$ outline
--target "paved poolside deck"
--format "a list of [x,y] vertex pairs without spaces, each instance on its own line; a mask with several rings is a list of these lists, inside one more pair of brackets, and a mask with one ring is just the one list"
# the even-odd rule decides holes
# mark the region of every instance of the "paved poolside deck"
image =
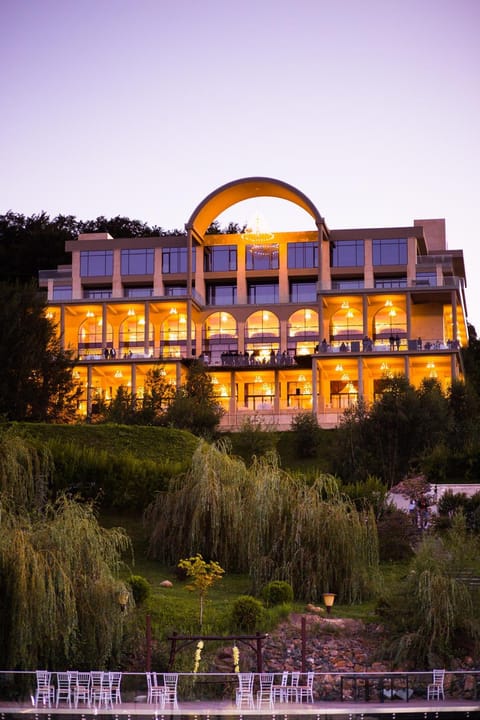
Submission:
[[480,700],[462,700],[448,699],[436,702],[413,698],[408,703],[397,700],[384,702],[318,701],[313,703],[277,703],[272,710],[265,706],[260,709],[239,709],[230,701],[211,700],[203,701],[179,702],[178,709],[162,708],[143,702],[127,702],[115,705],[113,709],[80,707],[76,709],[63,705],[59,707],[33,707],[31,703],[0,702],[0,714],[4,717],[12,716],[65,715],[88,718],[100,715],[118,717],[140,716],[157,718],[168,717],[179,717],[206,718],[220,716],[238,717],[253,716],[270,717],[311,716],[318,720],[330,717],[367,720],[371,717],[382,715],[393,718],[406,714],[413,715],[418,714],[426,718],[448,718],[456,715],[460,717],[480,717]]

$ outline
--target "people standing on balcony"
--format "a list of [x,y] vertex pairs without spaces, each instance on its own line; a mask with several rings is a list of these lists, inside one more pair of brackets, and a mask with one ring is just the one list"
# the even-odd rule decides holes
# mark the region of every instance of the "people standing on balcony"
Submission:
[[390,349],[392,352],[395,348],[395,338],[392,333],[389,338]]
[[395,343],[397,351],[401,350],[400,349],[400,338],[398,334],[395,337]]

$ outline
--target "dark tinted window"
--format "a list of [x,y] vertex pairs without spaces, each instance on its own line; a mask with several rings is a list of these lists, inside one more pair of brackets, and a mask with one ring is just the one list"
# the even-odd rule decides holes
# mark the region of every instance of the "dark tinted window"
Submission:
[[390,265],[407,264],[407,238],[401,238],[399,239],[377,239],[373,240],[373,265]]
[[82,277],[95,276],[111,276],[113,271],[113,251],[81,251],[80,256],[80,273]]

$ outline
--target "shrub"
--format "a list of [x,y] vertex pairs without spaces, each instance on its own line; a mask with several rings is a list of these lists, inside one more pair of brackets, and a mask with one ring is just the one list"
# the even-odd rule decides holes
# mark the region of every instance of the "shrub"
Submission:
[[416,540],[417,531],[411,520],[405,512],[391,508],[389,508],[378,521],[377,525],[379,544],[379,556],[382,561],[397,561],[410,559],[413,555],[413,547]]
[[151,593],[151,586],[149,582],[142,576],[136,575],[131,575],[127,581],[131,589],[135,603],[140,606],[150,595]]
[[295,447],[298,458],[311,458],[316,457],[320,440],[320,429],[315,415],[310,412],[302,412],[295,416],[291,423],[291,428],[294,433],[295,439]]
[[233,604],[231,617],[233,626],[237,629],[246,632],[253,632],[260,624],[264,615],[264,609],[262,603],[252,596],[245,595],[238,597]]
[[280,605],[286,603],[291,603],[294,596],[292,586],[287,582],[278,580],[274,580],[265,585],[261,594],[264,602],[267,607],[271,607],[276,605]]

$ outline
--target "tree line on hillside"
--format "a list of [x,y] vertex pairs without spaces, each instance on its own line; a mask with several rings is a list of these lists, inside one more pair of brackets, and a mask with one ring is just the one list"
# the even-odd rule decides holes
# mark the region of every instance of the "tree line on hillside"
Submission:
[[[221,447],[200,442],[187,473],[175,477],[150,505],[145,518],[150,534],[150,555],[175,568],[183,556],[203,554],[207,563],[218,562],[227,573],[249,573],[253,598],[261,597],[265,584],[275,581],[290,585],[296,600],[317,602],[324,591],[336,592],[338,604],[374,601],[389,630],[390,646],[386,649],[395,668],[400,664],[419,669],[451,665],[458,668],[464,655],[477,661],[480,636],[478,592],[464,580],[479,575],[480,537],[468,529],[461,513],[456,514],[448,528],[438,527],[420,537],[409,564],[395,582],[380,583],[378,523],[370,503],[354,504],[334,477],[319,473],[311,481],[281,469],[273,456],[255,461],[250,467]],[[53,490],[49,482],[55,463],[47,448],[33,444],[12,429],[0,429],[0,661],[5,669],[120,667],[132,671],[139,657],[143,663],[145,614],[133,587],[129,596],[122,575],[122,561],[131,561],[131,543],[125,531],[100,527],[93,502]],[[207,618],[214,633],[230,634],[236,630],[233,615],[223,611]],[[171,631],[171,618],[163,616],[164,625],[156,628],[159,640]],[[191,618],[187,613],[174,629],[191,633]],[[148,612],[156,613],[166,601],[158,596],[149,603]],[[265,629],[260,616],[252,631]],[[159,658],[155,658],[156,668],[163,669]]]
[[[23,283],[37,278],[39,270],[55,269],[59,264],[70,264],[71,256],[65,252],[65,242],[75,240],[80,233],[108,232],[112,237],[121,238],[150,237],[163,237],[173,235],[185,235],[185,229],[167,230],[160,226],[122,216],[108,218],[100,216],[92,220],[79,220],[75,216],[59,214],[52,219],[45,211],[28,216],[11,210],[0,216],[0,281],[19,281]],[[230,234],[244,231],[238,224],[231,222],[225,227],[221,227],[218,221],[214,221],[207,230],[207,234]]]
[[[474,481],[480,479],[480,417],[478,392],[480,344],[472,328],[469,347],[464,351],[464,362],[468,372],[466,382],[456,380],[445,392],[436,379],[426,379],[415,389],[404,376],[384,377],[381,396],[371,405],[360,402],[345,412],[339,428],[335,431],[334,455],[327,457],[317,454],[321,431],[313,414],[300,414],[292,423],[297,455],[324,464],[327,471],[334,472],[346,482],[364,481],[369,475],[376,475],[390,487],[410,472],[423,472],[435,482],[458,481]],[[25,286],[0,283],[0,416],[7,420],[39,422],[71,422],[79,420],[76,413],[82,390],[74,376],[75,359],[69,351],[62,350],[52,320],[47,317],[45,300],[33,285]],[[170,426],[191,431],[196,435],[212,438],[216,436],[222,412],[207,370],[199,360],[189,361],[185,384],[177,389],[166,381],[160,364],[149,371],[143,397],[136,397],[128,387],[120,387],[110,402],[96,401],[90,421],[126,424]],[[275,435],[253,421],[238,434],[252,454],[261,454],[275,444],[270,441]]]

